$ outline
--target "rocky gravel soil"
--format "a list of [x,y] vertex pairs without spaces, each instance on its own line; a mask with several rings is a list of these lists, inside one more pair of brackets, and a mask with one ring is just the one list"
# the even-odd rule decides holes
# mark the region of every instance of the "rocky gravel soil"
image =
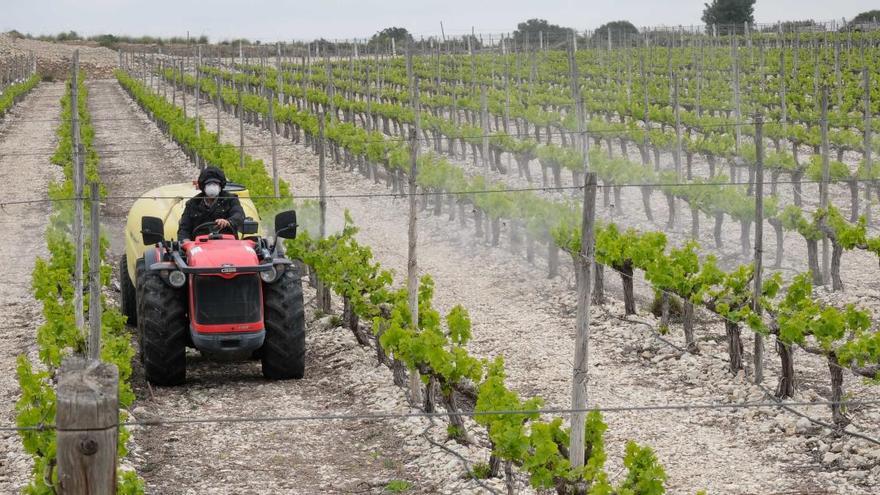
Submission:
[[[0,272],[0,372],[0,424],[7,426],[15,423],[14,405],[20,396],[15,370],[17,357],[25,353],[36,359],[35,329],[42,322],[41,309],[31,294],[31,274],[36,258],[47,254],[44,232],[49,220],[50,205],[47,201],[29,204],[3,206],[0,210],[0,227],[5,233],[0,239],[0,257],[3,268]],[[0,122],[0,202],[47,199],[48,183],[61,178],[60,169],[48,162],[57,142],[55,132],[57,124],[50,120],[60,115],[60,100],[64,89],[62,84],[43,83],[39,85]],[[3,431],[0,435],[0,493],[16,493],[25,485],[30,477],[31,459],[24,451],[18,433]]]
[[[610,472],[617,480],[621,475],[619,461],[625,439],[632,439],[655,447],[669,475],[668,485],[672,493],[690,493],[706,488],[711,493],[870,493],[880,478],[880,447],[869,442],[836,436],[795,415],[770,409],[717,410],[607,413]],[[537,267],[525,264],[522,253],[513,254],[505,242],[500,249],[487,247],[484,240],[473,238],[472,227],[463,232],[454,221],[424,213],[420,220],[419,262],[423,272],[432,274],[436,282],[436,301],[441,312],[461,302],[471,311],[475,337],[469,347],[480,356],[504,355],[511,384],[524,395],[540,394],[553,406],[567,406],[569,399],[575,304],[571,272],[563,269],[562,277],[549,281],[540,260]],[[656,337],[657,320],[643,309],[633,321],[621,321],[622,307],[612,300],[607,306],[594,308],[591,359],[590,402],[605,405],[726,402],[768,400],[764,390],[749,384],[744,375],[732,376],[727,373],[723,325],[703,314],[699,332],[703,352],[696,356],[683,354]],[[406,200],[382,198],[333,198],[327,203],[331,220],[338,229],[344,210],[348,210],[361,230],[358,238],[370,247],[382,265],[394,269],[402,282],[406,259]],[[295,195],[314,195],[317,191],[317,158],[307,149],[284,141],[278,150],[280,175],[291,184]],[[798,353],[796,369],[803,384],[798,400],[827,399],[828,377],[825,362]],[[387,188],[328,164],[328,194],[387,193]],[[269,133],[246,125],[247,152],[270,163]],[[873,432],[880,421],[876,409],[853,411],[855,431]],[[238,123],[225,114],[221,127],[225,142],[238,143]],[[855,398],[872,399],[875,393],[850,376],[845,385]],[[738,225],[726,222],[725,234],[733,260],[738,256]],[[777,368],[771,342],[768,346],[767,383],[772,388]],[[684,340],[675,330],[663,339],[681,347]],[[827,420],[825,407],[804,409],[813,416]],[[662,219],[662,196],[655,193],[655,218]],[[643,217],[640,210],[624,208],[626,219]],[[646,285],[636,285],[641,300],[652,294]],[[616,275],[606,274],[611,291],[616,290]],[[213,115],[212,106],[205,104],[201,109],[202,115]],[[673,240],[684,238],[683,230],[671,232]],[[637,193],[627,201],[641,205]],[[791,259],[804,259],[786,248]],[[743,343],[750,350],[751,338],[746,335]]]
[[28,55],[32,52],[37,58],[37,68],[40,74],[59,80],[64,80],[70,74],[70,66],[75,49],[80,51],[80,67],[91,77],[110,77],[118,63],[118,56],[116,51],[90,43],[55,43],[16,37],[4,32],[0,37],[0,61],[6,57]]
[[[445,421],[420,418],[381,420],[313,418],[328,415],[413,411],[387,369],[376,366],[373,351],[359,346],[349,331],[337,327],[335,318],[314,313],[314,291],[306,286],[308,358],[305,380],[265,382],[255,361],[221,363],[191,352],[188,385],[169,389],[148,387],[137,366],[133,380],[138,399],[129,412],[138,421],[266,416],[287,417],[288,421],[185,424],[133,427],[130,458],[124,462],[146,478],[149,493],[381,493],[394,484],[408,487],[410,493],[503,493],[502,480],[488,480],[482,485],[466,478],[466,465],[487,460],[487,439],[477,434],[477,445],[467,448],[446,439]],[[880,482],[880,446],[832,432],[788,412],[770,408],[712,410],[614,411],[606,413],[609,476],[616,482],[625,476],[620,459],[627,439],[653,446],[667,471],[669,493],[817,493],[872,494]],[[442,313],[461,303],[470,311],[475,335],[469,350],[483,357],[504,356],[511,385],[524,396],[541,395],[552,408],[569,406],[575,303],[572,274],[564,257],[561,276],[548,281],[542,257],[533,265],[525,261],[521,246],[510,245],[506,236],[497,248],[474,236],[472,218],[464,231],[456,221],[424,211],[419,218],[419,259],[421,270],[436,279],[435,304]],[[766,401],[765,391],[727,372],[723,325],[706,315],[700,315],[698,355],[682,353],[680,330],[658,337],[656,319],[642,305],[638,316],[623,321],[621,304],[614,299],[593,309],[589,401],[604,406]],[[111,79],[88,82],[102,175],[110,196],[135,196],[159,184],[191,180],[198,172]],[[33,330],[40,313],[28,290],[34,255],[45,249],[43,235],[49,206],[4,206],[0,222],[17,228],[18,235],[0,243],[0,257],[13,260],[0,276],[0,328],[9,335],[0,342],[0,386],[4,424],[14,421],[12,408],[18,395],[14,374],[15,355],[34,350]],[[40,85],[0,125],[0,197],[45,197],[47,183],[60,172],[47,161],[54,146],[62,85]],[[402,284],[406,261],[406,199],[354,197],[329,200],[330,230],[340,227],[346,209],[360,228],[359,238]],[[283,140],[278,152],[280,173],[298,196],[317,194],[317,158],[310,150]],[[827,297],[877,307],[880,295],[874,282],[877,261],[844,254],[844,281],[852,281],[847,293]],[[29,461],[15,433],[0,433],[0,492],[15,492],[27,481]],[[796,368],[801,385],[798,400],[820,400],[828,397],[828,373],[823,361],[796,353]],[[388,193],[387,188],[327,162],[328,194]],[[103,210],[114,262],[119,257],[125,216],[132,200],[111,199]],[[875,436],[880,429],[878,408],[850,410],[851,429]],[[270,163],[269,133],[246,125],[247,152]],[[645,226],[638,193],[624,195],[625,208],[614,219],[635,226]],[[738,226],[727,221],[722,260],[738,261]],[[856,399],[874,399],[877,392],[848,375],[846,389]],[[223,141],[238,144],[238,121],[225,113],[221,122]],[[797,239],[785,240],[792,271],[804,257]],[[662,228],[665,201],[655,193],[655,229]],[[772,386],[779,366],[768,344],[768,386]],[[803,408],[804,412],[823,421],[830,416],[824,407]],[[640,282],[636,289],[643,304],[650,298],[651,290]],[[619,290],[615,274],[605,274],[611,295]],[[684,227],[669,232],[677,243],[688,236]],[[525,477],[517,475],[520,492],[530,493]],[[213,116],[213,105],[202,104],[202,115]],[[746,350],[752,347],[751,337],[744,332]],[[513,185],[525,183],[517,178],[505,177]]]
[[[145,478],[149,493],[166,494],[212,493],[246,494],[257,493],[382,493],[390,483],[406,483],[414,493],[467,492],[479,486],[472,481],[450,479],[448,471],[466,472],[459,457],[431,444],[428,438],[445,439],[445,423],[419,418],[397,420],[310,420],[132,427],[131,457],[125,462]],[[138,399],[130,410],[134,421],[231,417],[290,417],[411,411],[403,392],[393,385],[390,370],[377,367],[367,350],[359,347],[350,331],[335,327],[333,318],[317,319],[313,312],[314,291],[306,287],[308,347],[306,377],[299,381],[269,382],[262,378],[258,361],[216,362],[190,351],[187,385],[173,388],[149,388],[137,363],[133,383]],[[90,81],[90,108],[96,127],[95,145],[101,152],[101,172],[110,196],[138,195],[160,184],[190,180],[198,173],[174,144],[167,140],[113,80]],[[110,235],[114,260],[121,255],[125,217],[132,200],[113,200],[106,206],[104,225]]]

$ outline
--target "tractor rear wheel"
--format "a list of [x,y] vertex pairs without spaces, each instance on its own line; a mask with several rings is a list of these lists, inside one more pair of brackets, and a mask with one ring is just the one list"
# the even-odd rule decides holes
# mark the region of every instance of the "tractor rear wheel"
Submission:
[[164,282],[157,271],[145,271],[138,280],[139,304],[139,337],[141,357],[147,380],[154,385],[169,386],[184,384],[186,375],[186,348],[188,325],[186,314],[186,299],[183,290],[172,288]]
[[273,380],[298,379],[304,377],[305,359],[305,333],[303,299],[300,275],[295,267],[289,266],[279,280],[271,284],[263,284],[264,306],[264,319],[266,330],[265,340],[260,352],[263,376]]
[[121,308],[122,312],[127,318],[127,324],[137,326],[137,303],[136,290],[134,284],[129,275],[127,267],[127,255],[123,253],[119,263],[119,275],[121,294]]

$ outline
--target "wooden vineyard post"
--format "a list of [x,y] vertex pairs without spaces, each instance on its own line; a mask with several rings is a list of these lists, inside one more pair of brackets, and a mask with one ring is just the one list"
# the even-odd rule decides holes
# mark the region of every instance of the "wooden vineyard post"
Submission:
[[[755,115],[756,171],[755,176],[755,220],[754,263],[754,290],[752,298],[753,311],[760,316],[761,310],[760,298],[762,291],[763,234],[763,157],[764,153],[763,140],[763,117],[760,113]],[[763,363],[764,343],[762,334],[755,333],[755,337],[753,351],[754,381],[759,384],[763,381]]]
[[282,51],[280,43],[276,43],[276,90],[280,104],[284,104],[284,92],[282,70]]
[[576,336],[572,388],[572,405],[570,446],[569,454],[572,467],[576,469],[584,466],[585,448],[585,426],[587,402],[589,342],[590,333],[591,281],[591,273],[594,255],[594,231],[596,196],[596,173],[588,172],[585,176],[582,215],[581,245],[576,265],[578,293],[577,297]]
[[[197,142],[201,143],[200,138],[201,121],[200,118],[200,105],[201,73],[200,69],[201,65],[201,45],[197,49],[197,57],[195,70],[196,74],[196,83],[194,91],[195,100],[194,105],[195,131]],[[200,156],[201,149],[198,146],[195,152],[195,163],[197,168],[202,169],[204,168],[204,163]]]
[[319,227],[319,235],[322,240],[326,234],[326,189],[325,166],[325,116],[323,112],[318,115],[318,144],[319,166],[319,208],[320,212]]
[[584,143],[588,141],[585,135],[585,125],[584,108],[580,93],[580,78],[577,63],[573,47],[568,54],[570,74],[571,92],[573,101],[575,105],[575,116],[577,124],[577,132],[576,139],[573,140],[575,149],[586,152]]
[[782,131],[782,136],[787,136],[787,108],[786,85],[785,62],[785,58],[784,41],[782,44],[783,48],[780,49],[780,72],[779,76],[780,80],[780,97],[781,109]]
[[[840,44],[838,39],[835,39],[833,43],[834,49],[834,59],[835,81],[835,88],[842,88],[841,78],[840,61]],[[836,91],[837,95],[837,104],[840,108],[843,104],[843,91],[841,90]]]
[[[324,239],[326,236],[326,215],[327,205],[326,201],[325,150],[325,116],[323,112],[318,115],[318,143],[317,143],[319,159],[319,239]],[[318,300],[318,307],[325,313],[331,312],[331,303],[330,292],[324,285],[319,276],[317,277],[316,289]]]
[[274,116],[274,106],[275,94],[269,89],[268,114],[270,135],[271,155],[271,161],[273,182],[274,194],[274,198],[280,198],[279,181],[277,166],[276,135],[276,128]]
[[698,41],[698,46],[699,54],[696,86],[696,111],[697,117],[702,117],[702,108],[701,104],[702,96],[703,74],[704,60],[704,47],[702,37]]
[[[671,72],[672,84],[673,107],[675,130],[675,146],[673,156],[674,166],[676,181],[681,182],[682,177],[681,168],[681,156],[682,152],[681,139],[681,123],[679,111],[678,96],[679,85],[678,80],[677,73]],[[677,198],[673,195],[669,195],[669,217],[667,227],[670,230],[674,228],[677,222]],[[699,237],[699,231],[697,223],[699,218],[698,214],[693,216],[692,227],[692,235],[695,240]]]
[[73,173],[74,185],[75,207],[73,234],[75,249],[74,287],[74,308],[75,324],[79,332],[84,331],[83,276],[84,257],[83,248],[83,234],[84,212],[83,195],[84,181],[82,147],[81,149],[78,103],[79,59],[79,50],[74,51],[71,85],[71,130],[73,146]]
[[100,236],[100,206],[99,187],[97,182],[90,182],[90,239],[89,292],[90,296],[89,303],[89,321],[90,327],[88,343],[89,358],[97,361],[100,357],[102,322],[101,277]]
[[[822,174],[820,185],[820,205],[823,209],[828,207],[828,193],[830,178],[829,145],[828,140],[828,92],[827,87],[823,87],[821,91],[821,111],[820,122],[821,144]],[[827,236],[823,236],[822,243],[822,271],[820,279],[813,278],[823,285],[829,284],[830,279],[830,269],[829,240]]]
[[181,60],[180,65],[180,80],[182,103],[183,115],[185,119],[187,116],[186,90],[185,77],[185,64],[183,60]]
[[241,85],[236,86],[237,93],[238,115],[240,136],[239,143],[240,144],[239,149],[240,150],[239,157],[239,165],[242,170],[245,164],[245,153],[244,148],[245,144],[244,129],[243,101]]
[[872,128],[870,86],[870,74],[866,66],[863,70],[863,81],[865,92],[864,102],[865,106],[864,119],[864,154],[865,170],[868,180],[865,185],[865,213],[867,225],[870,226],[872,222],[871,194],[873,187],[872,158]]
[[[416,194],[417,186],[419,143],[418,138],[420,130],[420,113],[418,79],[414,76],[411,46],[407,46],[406,55],[406,63],[408,80],[410,89],[411,105],[414,116],[413,125],[410,129],[409,135],[410,153],[410,166],[407,191],[409,208],[408,221],[408,243],[407,280],[408,302],[411,315],[411,328],[417,333],[419,326],[419,317],[418,294],[419,282],[417,256],[417,243],[418,237],[417,224],[418,198]],[[413,405],[417,406],[422,403],[421,382],[418,369],[411,369],[409,376],[410,398]]]
[[58,376],[56,420],[58,480],[61,488],[60,494],[99,495],[116,493],[118,426],[118,371],[115,365],[75,356],[65,358]]
[[176,99],[177,95],[177,66],[174,60],[172,58],[171,63],[171,75],[172,81],[171,79],[172,93],[172,105],[175,106],[177,105]]
[[[739,62],[739,49],[736,36],[732,36],[731,40],[731,52],[733,64],[733,77],[735,125],[735,152],[738,156],[740,152],[740,145],[742,140],[741,121],[741,106],[740,85]],[[733,176],[731,178],[732,182],[737,182],[737,177]]]
[[160,88],[163,98],[167,99],[167,83],[165,79],[164,74],[165,63],[162,59],[159,62],[159,75],[158,79]]
[[221,128],[220,129],[221,115],[221,101],[222,89],[219,76],[215,76],[216,96],[215,100],[216,114],[216,127],[217,141],[220,142]]
[[487,89],[484,83],[481,87],[481,109],[480,118],[482,133],[482,155],[484,172],[488,173],[490,166],[489,145],[489,120],[487,104]]
[[325,51],[325,58],[327,82],[327,92],[329,108],[330,120],[331,123],[335,123],[337,119],[337,113],[335,105],[335,87],[331,65],[329,59],[327,57]]
[[[644,60],[644,50],[640,57],[640,69],[643,88],[644,104],[644,119],[643,142],[643,150],[642,155],[644,164],[647,165],[649,160],[649,156],[650,134],[651,128],[648,84],[646,74]],[[655,172],[659,172],[659,161],[655,160],[654,166]],[[645,52],[647,49],[647,36],[645,39]]]
[[[372,92],[370,74],[371,65],[368,62],[365,67],[366,71],[365,84],[366,95],[365,96],[366,101],[365,118],[365,128],[368,134],[372,132],[373,119],[372,106]],[[371,170],[375,172],[375,167],[371,166]]]

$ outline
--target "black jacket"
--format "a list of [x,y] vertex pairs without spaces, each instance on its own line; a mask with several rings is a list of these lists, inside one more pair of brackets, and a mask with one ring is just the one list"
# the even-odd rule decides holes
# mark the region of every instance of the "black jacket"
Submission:
[[229,221],[233,229],[237,232],[241,230],[245,216],[243,209],[237,196],[226,191],[222,191],[210,207],[205,202],[206,195],[202,192],[187,201],[184,212],[180,220],[177,236],[177,240],[193,239],[193,229],[204,223],[223,218]]

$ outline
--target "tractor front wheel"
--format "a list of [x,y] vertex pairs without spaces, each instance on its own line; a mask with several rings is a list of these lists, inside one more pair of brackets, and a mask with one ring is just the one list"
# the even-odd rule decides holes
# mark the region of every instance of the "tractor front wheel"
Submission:
[[140,296],[138,326],[141,357],[147,380],[154,385],[169,386],[184,384],[186,375],[186,348],[188,325],[186,314],[186,299],[183,290],[172,288],[164,282],[157,271],[145,271],[138,281],[138,292]]
[[260,350],[263,376],[274,380],[293,379],[300,379],[304,376],[305,360],[305,333],[303,299],[301,280],[297,269],[291,265],[277,282],[263,285],[264,305],[264,318],[266,334],[263,346]]

